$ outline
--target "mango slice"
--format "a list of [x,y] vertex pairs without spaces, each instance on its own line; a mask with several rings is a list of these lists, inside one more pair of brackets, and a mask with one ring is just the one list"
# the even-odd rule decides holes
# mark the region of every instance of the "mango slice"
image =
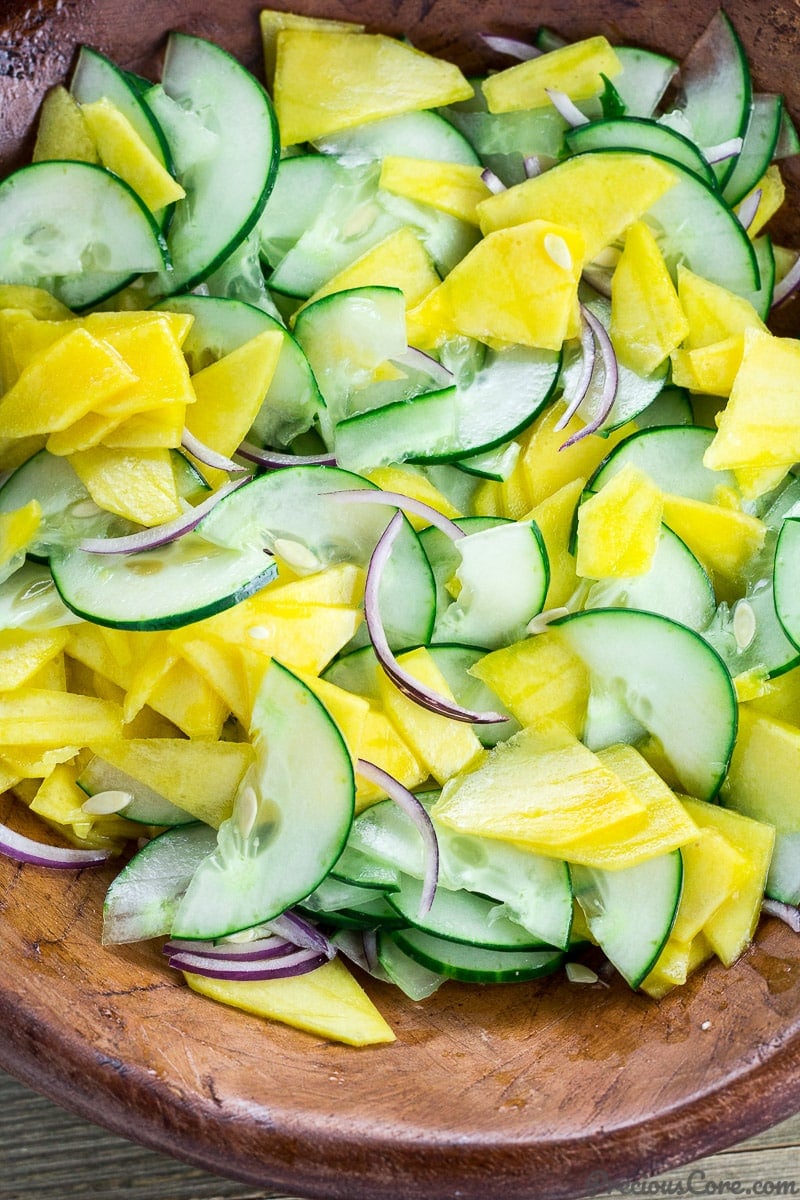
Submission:
[[577,575],[594,579],[638,576],[646,573],[651,566],[659,540],[664,504],[662,493],[646,474],[631,464],[626,464],[602,490],[585,501],[578,510]]
[[197,399],[187,414],[187,427],[199,440],[220,453],[228,455],[235,451],[244,439],[262,405],[275,372],[283,344],[283,334],[278,330],[266,330],[194,375],[191,381]]
[[72,160],[97,163],[99,158],[96,143],[84,119],[80,106],[65,87],[59,85],[48,91],[41,106],[36,138],[32,154],[32,162],[52,160]]
[[491,191],[484,182],[480,165],[457,164],[400,156],[388,155],[382,160],[379,185],[382,189],[430,206],[472,224],[478,225],[477,204],[491,196]]
[[564,93],[574,100],[588,99],[600,93],[605,85],[602,76],[613,78],[623,67],[606,37],[597,36],[570,44],[491,75],[484,81],[483,90],[490,113],[498,113],[543,107],[551,103],[546,89],[555,89]]
[[150,210],[154,212],[185,197],[186,193],[144,142],[125,115],[106,97],[81,106],[81,114],[97,149],[100,160],[105,167],[128,183]]
[[620,361],[638,374],[647,375],[656,370],[683,341],[689,330],[689,325],[654,235],[644,222],[638,221],[628,229],[623,251],[612,277],[612,306],[609,333]]
[[555,722],[563,724],[578,738],[584,725],[589,694],[589,674],[582,660],[565,647],[549,632],[538,635],[491,652],[480,659],[470,668],[469,673],[484,682],[524,727]]

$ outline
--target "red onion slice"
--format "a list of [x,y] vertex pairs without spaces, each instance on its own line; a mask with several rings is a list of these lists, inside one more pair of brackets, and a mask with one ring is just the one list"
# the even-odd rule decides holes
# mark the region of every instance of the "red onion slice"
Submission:
[[584,115],[567,94],[559,90],[551,88],[545,88],[545,92],[553,106],[565,121],[573,128],[589,123],[589,118]]
[[336,948],[326,936],[305,918],[292,911],[288,910],[266,924],[272,930],[275,935],[288,941],[298,947],[310,950],[324,955],[329,959],[335,956]]
[[372,762],[359,758],[356,762],[356,769],[359,774],[385,790],[387,794],[413,822],[422,837],[425,853],[425,870],[419,911],[421,917],[430,911],[438,882],[439,864],[439,849],[437,836],[429,814],[419,800],[393,776]]
[[62,848],[41,843],[16,832],[5,825],[0,824],[0,853],[21,863],[58,869],[81,869],[86,867],[103,865],[109,859],[109,852],[105,850]]
[[534,178],[541,174],[544,168],[541,159],[540,155],[526,155],[523,160],[523,166],[526,178]]
[[772,915],[783,921],[796,933],[800,933],[800,909],[787,903],[765,898],[762,904],[762,912]]
[[774,308],[788,300],[800,287],[800,254],[784,277],[775,285],[771,307]]
[[468,710],[433,691],[418,681],[398,663],[389,645],[380,616],[379,605],[379,590],[382,573],[391,553],[392,546],[402,526],[403,515],[398,512],[392,519],[379,540],[371,557],[366,578],[364,606],[366,626],[377,658],[384,672],[404,695],[418,705],[439,715],[466,723],[494,724],[508,720],[503,714],[491,712],[476,712]]
[[519,39],[504,36],[485,33],[479,33],[479,37],[487,47],[498,53],[512,57],[520,61],[525,61],[540,56],[542,52],[536,47]]
[[182,971],[217,979],[237,981],[263,980],[295,977],[309,972],[329,961],[327,956],[305,949],[299,949],[281,957],[267,961],[243,961],[233,958],[223,959],[206,957],[202,955],[187,953],[173,955],[170,959],[170,966]]
[[199,461],[208,466],[217,469],[234,473],[244,472],[248,469],[230,458],[210,448],[192,434],[188,429],[184,428],[180,444]]
[[251,443],[244,441],[235,452],[242,457],[267,469],[279,469],[295,466],[317,465],[336,466],[336,460],[332,453],[324,453],[317,455],[296,455],[260,448]]
[[570,420],[582,403],[588,391],[593,376],[596,358],[596,344],[593,331],[582,311],[581,346],[583,361],[582,371],[574,394],[562,415],[554,427],[555,431],[559,431],[566,427]]
[[282,937],[262,937],[246,942],[219,942],[202,940],[172,939],[164,944],[162,952],[172,958],[179,955],[188,954],[210,959],[220,959],[242,961],[261,961],[282,956],[299,948]]
[[464,537],[464,533],[457,524],[433,507],[424,502],[395,491],[379,489],[348,489],[322,493],[322,494],[337,502],[349,503],[386,504],[421,517],[439,529],[454,541]]
[[204,501],[181,516],[169,522],[125,536],[104,538],[88,538],[79,543],[79,549],[93,554],[126,554],[155,549],[167,544],[192,531],[220,500],[249,481],[253,476],[248,475],[224,485]]
[[740,137],[734,137],[716,145],[705,148],[702,152],[704,157],[709,164],[713,164],[724,161],[740,153],[743,145],[743,139]]
[[496,194],[508,190],[506,186],[495,172],[489,168],[485,168],[481,173],[481,179],[490,191]]
[[597,414],[594,419],[573,435],[558,448],[562,450],[595,432],[600,428],[610,412],[616,397],[619,376],[617,358],[609,336],[604,326],[585,305],[581,305],[581,312],[591,329],[602,357],[605,376]]
[[740,222],[744,229],[748,230],[752,224],[760,205],[763,190],[758,188],[746,197],[741,204],[737,215]]

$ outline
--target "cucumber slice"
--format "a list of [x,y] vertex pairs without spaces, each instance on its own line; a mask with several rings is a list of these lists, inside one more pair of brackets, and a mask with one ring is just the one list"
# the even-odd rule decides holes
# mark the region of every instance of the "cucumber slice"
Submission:
[[[462,560],[455,542],[440,529],[434,526],[428,526],[419,533],[420,541],[433,571],[436,589],[437,617],[451,604],[453,598],[447,587],[453,579]],[[459,528],[468,535],[509,522],[505,517],[473,517],[459,518],[457,522]]]
[[316,148],[325,155],[337,156],[351,163],[363,163],[382,159],[388,156],[400,156],[476,166],[480,160],[467,139],[442,117],[431,111],[418,111],[374,121],[319,138],[315,143]]
[[663,426],[644,429],[633,434],[618,444],[599,467],[587,483],[587,489],[597,492],[624,466],[629,463],[646,473],[662,491],[708,503],[714,503],[719,488],[736,488],[735,476],[729,471],[713,471],[703,466],[702,460],[704,452],[713,439],[715,431],[698,426]]
[[766,897],[795,906],[800,905],[800,833],[786,833],[777,830],[765,891]]
[[150,283],[150,291],[163,296],[190,289],[215,270],[249,234],[261,215],[275,177],[279,154],[279,134],[271,103],[262,86],[238,61],[217,45],[194,36],[173,32],[168,40],[162,80],[163,91],[182,108],[193,113],[215,136],[213,152],[195,162],[180,180],[188,196],[176,206],[168,240],[173,270]]
[[623,70],[614,79],[614,85],[626,107],[627,115],[634,118],[652,118],[667,89],[678,71],[678,63],[667,56],[637,47],[619,46],[614,48]]
[[340,911],[357,909],[372,902],[383,898],[383,889],[377,889],[341,880],[329,874],[302,900],[304,910],[317,916],[328,916]]
[[58,549],[70,547],[85,537],[105,535],[111,528],[122,534],[130,529],[130,523],[115,517],[97,506],[67,459],[42,450],[35,454],[12,473],[0,489],[0,513],[14,512],[36,498],[42,511],[41,523],[28,552],[46,558]]
[[106,895],[103,911],[103,944],[127,943],[165,935],[169,933],[181,899],[198,867],[213,851],[216,845],[216,831],[200,822],[168,830],[147,843],[130,861],[112,882]]
[[389,981],[393,983],[411,999],[418,1002],[433,994],[445,980],[443,975],[431,971],[416,962],[401,950],[390,933],[379,931],[377,939],[377,952],[379,965]]
[[316,154],[307,154],[280,159],[273,187],[256,227],[261,254],[271,266],[277,265],[306,231],[312,226],[322,212],[330,195],[337,189],[341,191],[355,177],[334,159]]
[[246,775],[236,799],[233,816],[220,827],[217,848],[197,869],[177,911],[172,929],[174,936],[193,938],[215,937],[251,927],[275,917],[315,889],[339,857],[353,820],[355,786],[351,758],[337,727],[315,694],[278,662],[273,660],[255,697],[251,730],[256,762]]
[[684,389],[673,386],[669,386],[664,388],[650,405],[635,416],[636,424],[641,429],[662,426],[693,425],[693,414],[688,392]]
[[716,178],[711,168],[696,145],[681,134],[651,119],[625,117],[595,121],[577,127],[566,134],[565,139],[571,153],[576,154],[591,150],[635,149],[641,152],[652,153],[680,164],[711,187],[716,187]]
[[683,867],[680,851],[674,851],[635,866],[613,871],[571,865],[570,870],[576,898],[583,912],[592,935],[608,958],[633,989],[637,988],[651,970],[668,937],[674,921],[682,891]]
[[773,583],[775,607],[781,626],[792,643],[800,650],[800,517],[788,517],[783,522],[776,545]]
[[498,482],[502,482],[509,478],[519,458],[520,450],[520,444],[515,441],[511,441],[489,450],[472,455],[466,458],[460,458],[455,464],[458,470],[474,475],[480,478],[487,478]]
[[618,696],[634,719],[659,740],[686,792],[701,799],[713,800],[727,771],[737,729],[737,702],[730,675],[718,654],[693,631],[660,615],[622,609],[602,609],[568,615],[551,625],[589,668],[591,691]]
[[419,912],[423,889],[422,881],[403,875],[398,889],[387,895],[387,901],[407,925],[445,939],[491,950],[525,950],[538,949],[541,945],[526,929],[506,917],[496,903],[469,891],[437,888],[430,910],[423,917]]
[[450,978],[481,983],[519,982],[540,977],[555,972],[565,959],[561,950],[533,950],[529,951],[493,950],[446,940],[417,929],[399,930],[394,936],[396,943],[407,955],[430,970]]
[[724,187],[723,194],[725,200],[732,207],[738,204],[762,177],[772,161],[775,153],[782,121],[783,101],[780,95],[759,93],[754,95],[741,151]]
[[400,874],[395,868],[377,862],[370,856],[356,849],[346,845],[327,878],[343,883],[380,891],[393,891],[399,886]]
[[27,560],[17,571],[0,583],[0,628],[9,629],[44,630],[77,623],[81,620],[63,604],[56,589],[48,566]]
[[771,312],[773,296],[776,279],[776,262],[771,235],[764,234],[759,237],[755,238],[752,245],[759,266],[760,284],[758,289],[750,293],[747,297],[762,320],[767,321]]
[[136,778],[96,754],[87,764],[76,780],[77,784],[89,797],[108,790],[119,790],[131,794],[131,800],[119,814],[127,819],[149,825],[174,827],[196,823],[194,817]]
[[119,178],[99,166],[81,162],[55,161],[39,162],[16,171],[0,183],[0,257],[4,282],[44,287],[69,307],[78,310],[95,305],[114,293],[141,272],[160,271],[168,262],[166,249],[153,216],[133,190]]

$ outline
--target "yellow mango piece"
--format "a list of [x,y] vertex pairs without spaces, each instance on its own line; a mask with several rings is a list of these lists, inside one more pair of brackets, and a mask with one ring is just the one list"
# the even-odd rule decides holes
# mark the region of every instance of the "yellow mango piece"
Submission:
[[14,768],[10,763],[5,760],[0,755],[0,794],[4,794],[21,782],[23,778],[22,773]]
[[698,836],[698,829],[674,794],[641,754],[631,746],[620,744],[598,751],[597,757],[605,767],[616,774],[631,790],[646,811],[644,822],[639,828],[622,837],[612,830],[589,834],[570,843],[567,856],[570,862],[608,870],[624,869],[684,846]]
[[66,428],[89,411],[100,408],[136,383],[137,376],[113,348],[95,338],[84,329],[78,327],[54,342],[47,352],[35,358],[21,372],[17,380],[0,401],[0,422],[4,436],[24,437]]
[[59,652],[40,666],[27,680],[29,686],[42,689],[66,691],[66,666],[64,652]]
[[2,747],[2,759],[8,768],[26,780],[47,779],[59,765],[72,762],[79,753],[79,748],[73,745],[47,749],[22,745]]
[[775,467],[793,463],[800,458],[800,342],[789,338],[780,338],[749,328],[745,332],[742,362],[731,390],[729,402],[720,415],[717,433],[704,454],[703,464],[712,470]]
[[153,213],[185,197],[185,191],[152,152],[122,112],[106,97],[81,105],[81,113],[96,147],[100,160],[105,167],[127,183]]
[[528,727],[483,755],[476,766],[449,779],[430,813],[435,820],[455,830],[514,843],[540,853],[569,859],[570,845],[602,831],[609,837],[623,838],[646,823],[646,809],[630,788],[562,725],[543,729]]
[[748,707],[741,707],[737,738],[723,792],[725,805],[747,816],[770,823],[781,833],[794,833],[800,831],[800,802],[797,792],[797,780],[800,775],[800,728]]
[[265,76],[268,87],[272,88],[274,77],[277,53],[277,38],[280,31],[287,28],[302,29],[312,29],[325,32],[360,33],[364,31],[364,26],[360,24],[324,18],[313,17],[292,13],[266,9],[262,9],[259,15],[260,28],[264,55]]
[[624,248],[612,278],[611,319],[609,331],[617,355],[621,363],[639,374],[650,374],[681,344],[688,333],[689,326],[668,270],[654,235],[644,222],[638,220],[628,229]]
[[552,634],[546,632],[491,652],[480,659],[469,669],[469,673],[484,682],[495,694],[501,702],[523,726],[560,722],[577,737],[583,729],[589,697],[589,674],[582,660],[567,648]]
[[785,188],[778,164],[772,162],[764,174],[751,190],[733,210],[738,214],[742,207],[757,190],[761,193],[757,209],[747,229],[748,236],[752,239],[756,237],[771,218],[783,205],[785,197]]
[[236,716],[243,726],[248,727],[250,718],[250,696],[249,677],[245,670],[241,655],[237,648],[207,634],[198,637],[194,626],[188,626],[181,630],[172,631],[169,636],[171,644],[175,646],[179,653],[220,697],[225,707]]
[[[419,470],[407,465],[378,467],[366,473],[367,478],[383,490],[394,491],[427,504],[443,515],[452,519],[461,515],[456,508]],[[408,512],[408,518],[416,531],[424,528],[431,523],[424,518]]]
[[20,373],[32,360],[67,334],[81,328],[91,333],[85,322],[79,319],[37,319],[28,315],[27,319],[7,319],[7,339],[17,368]]
[[734,583],[741,577],[751,559],[763,546],[767,531],[765,525],[756,518],[737,510],[665,493],[663,499],[663,520],[687,545],[709,572],[727,584]]
[[117,314],[107,314],[115,320],[98,322],[104,342],[115,349],[138,377],[140,383],[128,394],[94,406],[92,410],[125,418],[175,403],[193,405],[195,398],[187,365],[181,350],[181,332],[187,329],[184,315],[177,315],[179,320],[168,319],[167,315],[152,314],[151,319],[145,321],[117,320]]
[[739,490],[743,499],[748,500],[756,499],[777,487],[784,479],[790,468],[790,464],[784,464],[774,467],[742,467],[734,469],[733,473]]
[[85,120],[80,106],[65,87],[59,85],[47,92],[40,110],[36,138],[32,154],[32,161],[69,160],[97,163],[99,158],[96,144]]
[[185,978],[190,988],[202,995],[266,1019],[276,1020],[318,1036],[350,1045],[361,1046],[395,1041],[395,1035],[361,987],[353,978],[339,957],[312,971],[299,977],[259,981],[227,981],[186,973]]
[[168,632],[141,633],[129,633],[129,642],[132,653],[132,671],[125,692],[123,707],[124,719],[127,725],[149,701],[154,689],[178,659],[178,652],[170,646]]
[[471,98],[473,89],[456,66],[417,50],[397,40],[380,34],[361,35],[307,28],[285,28],[278,32],[274,88],[274,98],[283,146],[289,146],[370,121],[410,111],[432,108]]
[[575,510],[586,482],[585,478],[579,476],[539,502],[525,514],[524,519],[535,521],[543,538],[548,558],[550,574],[548,588],[544,606],[545,610],[564,605],[578,585],[575,556],[569,551],[569,544]]
[[280,603],[283,607],[312,605],[333,606],[357,606],[363,602],[365,576],[363,568],[348,562],[335,563],[324,570],[311,575],[296,576],[281,562],[277,579],[270,586],[269,601]]
[[[68,639],[66,651],[69,656],[92,671],[97,672],[126,690],[135,668],[131,641],[126,632],[82,622],[68,627]],[[69,690],[77,690],[71,681]]]
[[121,735],[122,712],[119,706],[103,700],[56,691],[20,687],[7,696],[0,695],[0,745],[15,745],[57,747],[69,744],[85,745],[94,737],[117,737]]
[[474,225],[478,225],[476,205],[492,194],[482,177],[482,167],[478,165],[458,164],[391,155],[387,155],[382,161],[379,186],[384,190],[430,206]]
[[696,838],[681,847],[684,871],[682,893],[671,935],[679,940],[690,941],[699,933],[723,903],[733,896],[741,881],[746,879],[750,866],[719,830],[707,827],[699,830]]
[[149,694],[148,703],[152,709],[166,717],[190,738],[213,741],[219,738],[229,709],[217,690],[183,658],[177,658],[154,684]]
[[80,451],[89,449],[100,444],[106,436],[120,425],[122,419],[114,415],[107,415],[90,412],[86,414],[67,428],[50,434],[46,443],[47,450],[54,455],[65,457]]
[[75,768],[67,764],[56,767],[42,783],[30,805],[31,810],[37,813],[68,840],[79,844],[111,849],[115,853],[121,850],[126,839],[135,838],[141,834],[142,827],[117,816],[99,816],[84,812],[82,806],[88,797],[75,783]]
[[768,679],[764,688],[760,690],[758,695],[750,698],[747,709],[757,713],[762,713],[774,719],[800,728],[800,667],[796,667],[775,678]]
[[659,541],[664,502],[661,492],[646,474],[631,464],[626,464],[601,490],[581,504],[578,510],[578,536],[576,570],[577,575],[594,579],[639,576],[649,571]]
[[248,742],[198,741],[180,738],[125,739],[96,739],[90,740],[91,750],[101,758],[145,784],[185,811],[215,828],[230,815],[236,791],[246,770],[253,761],[253,750]]
[[[364,723],[361,742],[361,757],[385,770],[410,790],[420,786],[428,777],[428,769],[421,764],[385,713],[370,707]],[[375,783],[356,773],[356,811],[359,812],[373,803],[386,798],[386,792]]]
[[570,44],[491,75],[484,81],[483,90],[490,113],[498,113],[545,107],[551,103],[546,90],[553,89],[565,93],[573,100],[589,99],[602,91],[604,82],[602,76],[613,78],[623,67],[606,37],[597,36]]
[[0,513],[0,565],[6,565],[17,555],[26,550],[34,538],[40,526],[42,513],[40,503],[35,499],[18,509],[10,512]]
[[[481,754],[481,744],[470,726],[439,715],[421,707],[402,694],[381,671],[378,678],[379,691],[384,710],[414,754],[434,778],[443,783],[454,773],[467,767]],[[398,661],[416,680],[452,702],[453,696],[443,675],[426,649],[420,648],[398,656]]]
[[165,403],[159,410],[140,413],[126,419],[103,437],[103,444],[110,448],[127,449],[177,448],[181,445],[181,441],[186,422],[186,404],[181,402]]
[[364,729],[370,706],[366,699],[329,682],[298,670],[296,674],[320,700],[338,727],[353,759],[362,756],[362,744]]
[[473,496],[472,507],[475,515],[482,516],[503,516],[503,495],[500,481],[485,479],[478,486]]
[[500,514],[513,520],[522,520],[531,507],[531,497],[528,487],[527,474],[522,459],[518,457],[511,472],[505,480],[500,481],[499,486]]
[[691,818],[701,827],[714,829],[721,833],[746,862],[748,869],[746,876],[740,879],[734,894],[719,907],[703,926],[703,932],[714,951],[726,966],[730,966],[740,955],[750,942],[758,922],[775,838],[774,827],[713,804],[688,798],[681,798]]
[[194,375],[191,381],[197,399],[187,413],[187,428],[202,442],[221,453],[228,455],[235,451],[244,439],[263,403],[274,374],[283,344],[283,334],[278,330],[266,330]]
[[714,344],[752,328],[766,332],[766,327],[750,302],[718,284],[697,275],[683,264],[679,264],[677,270],[677,282],[679,299],[690,327],[685,342],[686,349],[694,349]]
[[585,243],[580,268],[590,262],[607,246],[616,240],[675,184],[675,174],[667,164],[645,154],[606,152],[575,156],[534,177],[490,197],[477,207],[484,234],[534,220],[557,222],[578,231]]
[[693,349],[677,349],[671,353],[672,381],[676,386],[685,387],[694,392],[717,396],[729,396],[741,363],[744,349],[744,338],[742,334],[737,334],[715,343]]
[[6,692],[27,684],[32,684],[34,677],[48,663],[60,654],[68,639],[67,630],[63,627],[50,630],[29,631],[21,629],[5,629],[0,631],[0,691]]
[[409,316],[409,342],[423,346],[416,333],[434,326],[425,310],[433,305],[439,325],[437,337],[461,333],[487,343],[516,343],[533,347],[560,349],[573,324],[577,300],[577,286],[584,257],[582,236],[574,229],[548,219],[532,220],[488,233],[449,273],[443,282]]
[[684,984],[691,973],[713,956],[713,951],[704,935],[700,933],[690,942],[681,942],[671,934],[666,943],[654,967],[640,986],[641,990],[655,999],[660,999],[675,987]]
[[154,526],[180,516],[183,510],[178,495],[171,458],[168,449],[152,449],[135,454],[102,446],[98,446],[71,454],[69,461],[96,504],[100,507],[144,526]]
[[61,320],[69,319],[73,314],[66,306],[43,288],[22,284],[0,283],[0,311],[7,309],[18,309],[25,310],[36,319]]
[[397,288],[403,293],[407,307],[411,308],[417,305],[438,286],[440,279],[429,253],[416,233],[409,227],[402,227],[389,235],[329,280],[306,301],[302,308],[326,295],[364,286],[381,286]]
[[561,431],[555,429],[563,410],[557,405],[548,405],[522,436],[522,458],[532,505],[539,504],[568,484],[579,478],[587,479],[616,445],[636,428],[630,422],[604,437],[594,434],[588,435],[561,452],[559,448],[570,436],[584,427],[584,423],[575,415]]

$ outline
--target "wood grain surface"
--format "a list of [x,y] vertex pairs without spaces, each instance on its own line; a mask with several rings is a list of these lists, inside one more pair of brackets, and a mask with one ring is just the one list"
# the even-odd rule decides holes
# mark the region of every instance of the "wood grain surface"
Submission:
[[[0,1023],[0,1065],[68,1108],[160,1151],[174,1151],[194,1165],[238,1178],[246,1190],[196,1194],[265,1195],[269,1189],[329,1200],[479,1200],[572,1197],[680,1165],[762,1130],[800,1108],[800,951],[797,938],[774,920],[764,922],[755,945],[731,972],[712,966],[659,1004],[631,993],[620,980],[610,988],[570,986],[563,978],[501,988],[447,986],[424,1004],[411,1004],[378,984],[369,989],[399,1035],[395,1046],[355,1051],[218,1007],[186,990],[153,946],[100,948],[100,910],[111,871],[50,874],[0,860]],[[68,72],[77,42],[90,41],[133,70],[153,70],[165,30],[175,26],[217,39],[255,66],[258,61],[255,0],[137,0],[0,0],[0,167],[21,161],[40,95]],[[718,0],[594,0],[590,3],[446,0],[298,0],[299,10],[365,21],[475,66],[479,28],[520,33],[542,20],[573,36],[597,31],[682,54],[716,9]],[[800,113],[800,73],[796,69],[800,6],[796,0],[732,0],[727,6],[752,57],[758,87],[786,91],[795,114]],[[799,239],[797,183],[790,170],[789,218]],[[0,815],[24,830],[27,817],[0,800]]]

